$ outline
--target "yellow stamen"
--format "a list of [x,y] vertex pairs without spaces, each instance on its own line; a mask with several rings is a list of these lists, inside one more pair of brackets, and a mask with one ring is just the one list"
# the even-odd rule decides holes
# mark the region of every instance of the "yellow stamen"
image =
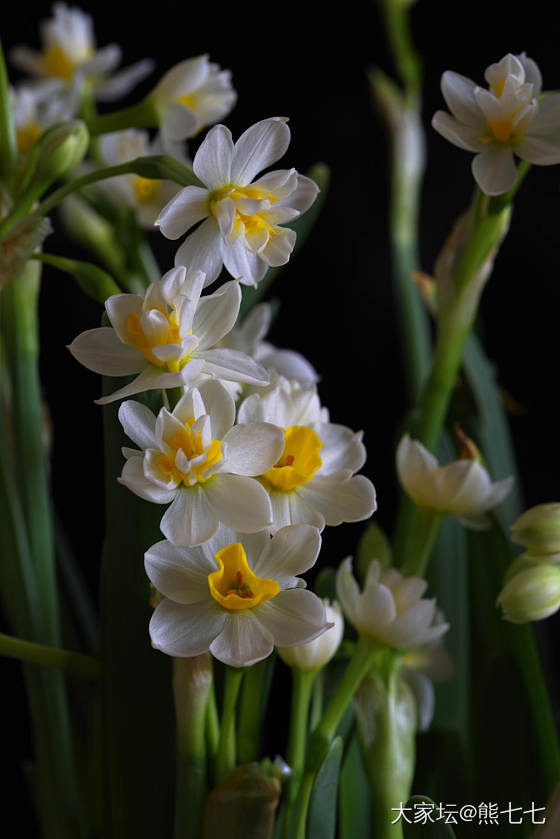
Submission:
[[133,189],[140,203],[144,203],[150,201],[154,196],[158,189],[160,182],[159,180],[146,178],[139,176],[135,176],[133,183]]
[[214,555],[220,569],[208,575],[208,583],[212,597],[224,608],[233,611],[246,610],[274,597],[279,593],[280,587],[277,581],[258,577],[249,567],[243,546],[239,543],[235,543],[223,548]]
[[45,74],[49,76],[60,78],[66,81],[70,81],[73,77],[76,68],[82,63],[93,56],[94,52],[93,48],[88,48],[80,58],[79,61],[72,59],[59,44],[54,44],[45,51],[42,57]]
[[[276,203],[277,199],[273,194],[264,189],[253,186],[242,187],[230,184],[212,192],[209,199],[209,208],[212,215],[216,218],[216,205],[226,198],[230,198],[236,203],[236,198],[243,198],[261,200],[266,199],[272,204]],[[254,234],[266,229],[271,240],[275,234],[273,225],[270,225],[265,216],[265,211],[248,215],[237,209],[231,235],[232,239],[244,231],[246,235]]]
[[197,106],[200,101],[200,96],[194,93],[190,93],[180,97],[177,101],[195,112]]
[[[172,436],[166,443],[175,451],[172,456],[161,453],[157,460],[158,468],[166,475],[178,483],[183,481],[186,486],[191,486],[195,483],[203,483],[211,477],[207,472],[222,459],[221,442],[217,440],[212,440],[205,453],[201,433],[192,431],[192,427],[195,421],[194,417],[189,417],[186,422],[183,429]],[[189,461],[204,454],[206,455],[203,461],[197,465],[192,467],[188,475],[179,470],[175,463],[175,455],[180,448]]]
[[309,481],[322,464],[319,452],[323,447],[322,442],[314,430],[306,426],[293,425],[284,431],[285,439],[284,451],[279,461],[261,477],[275,488],[286,491],[294,488]]
[[186,358],[179,361],[172,359],[165,362],[161,361],[154,355],[152,351],[155,346],[166,344],[180,344],[181,342],[177,313],[174,309],[171,313],[167,312],[163,312],[168,320],[168,333],[166,339],[155,344],[149,338],[144,332],[139,316],[136,312],[131,312],[126,319],[125,325],[129,339],[127,343],[141,352],[148,361],[158,367],[166,367],[171,372],[176,372],[184,366],[188,359]]

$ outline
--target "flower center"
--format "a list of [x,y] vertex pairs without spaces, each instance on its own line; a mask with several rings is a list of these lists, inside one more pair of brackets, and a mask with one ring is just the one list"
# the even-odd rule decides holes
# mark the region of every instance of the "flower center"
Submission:
[[284,451],[279,461],[261,477],[275,488],[286,491],[294,488],[309,481],[322,464],[319,452],[323,447],[322,442],[314,430],[306,426],[293,425],[284,431],[285,441]]
[[181,431],[176,433],[166,441],[170,448],[174,450],[174,456],[161,453],[156,463],[161,472],[178,484],[182,481],[186,486],[193,486],[197,483],[202,483],[208,480],[222,460],[221,441],[212,439],[206,446],[201,432],[196,426],[194,417],[189,417]]
[[[259,249],[271,240],[275,234],[274,225],[271,225],[267,217],[267,212],[277,199],[273,194],[264,189],[253,186],[240,187],[232,184],[213,191],[209,199],[209,208],[212,215],[216,218],[216,205],[221,201],[227,198],[232,200],[236,207],[236,211],[232,229],[229,238],[233,241],[244,235],[249,239],[248,243],[251,248],[252,240],[255,248]],[[247,200],[263,202],[261,209],[251,213]]]
[[512,135],[520,140],[522,135],[515,135],[513,125],[518,112],[517,110],[505,118],[500,120],[488,121],[487,123],[491,136],[481,138],[487,142],[493,139],[504,143],[511,139]]
[[208,582],[211,595],[220,605],[226,609],[234,611],[246,610],[274,597],[279,593],[280,587],[276,580],[259,578],[249,567],[243,546],[239,543],[235,543],[223,548],[214,555],[220,569],[208,575]]
[[93,55],[94,51],[91,47],[84,51],[83,56],[78,60],[69,56],[67,52],[58,44],[54,44],[47,49],[43,54],[43,64],[48,76],[60,78],[66,81],[71,80],[77,67],[82,63]]
[[159,180],[146,178],[139,176],[135,176],[133,183],[133,188],[136,196],[140,203],[145,203],[151,200],[154,196],[158,189],[160,182]]
[[195,93],[190,93],[183,96],[179,97],[177,101],[185,106],[194,112],[200,101],[200,96]]
[[161,317],[158,330],[151,330],[148,335],[143,326],[142,321],[136,312],[131,312],[126,319],[125,326],[129,338],[128,343],[142,353],[149,362],[159,367],[166,367],[171,372],[177,372],[186,364],[188,356],[181,360],[173,359],[162,361],[154,355],[153,349],[158,346],[173,344],[181,345],[181,337],[179,331],[179,322],[177,313],[175,309],[170,312],[163,312],[159,309],[154,308],[147,311],[158,313]]

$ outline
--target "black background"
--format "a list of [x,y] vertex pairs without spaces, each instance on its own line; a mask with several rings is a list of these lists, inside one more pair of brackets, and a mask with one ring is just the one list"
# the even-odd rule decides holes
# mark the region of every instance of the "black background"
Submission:
[[[179,60],[206,52],[223,67],[231,69],[240,101],[226,121],[235,138],[249,125],[267,116],[289,116],[293,142],[281,164],[303,171],[319,160],[332,168],[332,185],[322,217],[303,251],[284,272],[274,291],[282,303],[270,337],[277,345],[301,350],[321,374],[320,392],[333,420],[364,431],[368,457],[365,472],[376,484],[379,503],[378,521],[390,530],[395,507],[394,446],[406,404],[390,281],[387,218],[388,156],[384,128],[371,106],[365,70],[375,65],[393,73],[375,4],[245,4],[175,3],[162,0],[151,4],[91,2],[80,6],[94,15],[98,46],[116,42],[122,46],[124,66],[150,55],[158,61],[153,80]],[[518,197],[509,236],[503,246],[482,302],[482,324],[487,352],[496,366],[499,382],[521,408],[511,419],[527,505],[557,499],[560,474],[557,421],[560,201],[560,167],[533,167]],[[419,1],[412,11],[414,39],[425,64],[425,123],[427,131],[427,171],[423,192],[420,268],[429,272],[450,226],[469,202],[473,186],[469,155],[447,143],[428,126],[434,111],[445,106],[439,88],[440,73],[450,68],[482,83],[484,68],[507,53],[526,51],[541,67],[545,89],[560,88],[557,29],[546,16],[551,4],[535,2],[514,13],[512,4],[474,2],[462,4]],[[65,347],[79,332],[99,324],[100,308],[82,296],[65,276],[46,272],[42,300],[42,373],[54,429],[53,493],[93,591],[97,585],[102,530],[101,409],[92,403],[100,393],[99,379],[72,361]],[[49,16],[50,4],[24,2],[3,10],[1,24],[4,49],[21,42],[39,48],[37,21]],[[334,564],[353,550],[361,528],[349,525],[326,534],[327,562]],[[3,681],[7,712],[15,720],[12,732],[25,722],[12,700],[12,683],[18,692],[18,669],[7,665]],[[163,272],[171,267],[176,245],[150,233]],[[57,234],[45,243],[45,250],[63,253],[64,241]],[[145,82],[125,101],[127,105],[149,90],[152,82]],[[13,771],[5,796],[22,781]],[[4,763],[14,766],[9,749],[4,750]],[[31,829],[22,823],[20,835]]]

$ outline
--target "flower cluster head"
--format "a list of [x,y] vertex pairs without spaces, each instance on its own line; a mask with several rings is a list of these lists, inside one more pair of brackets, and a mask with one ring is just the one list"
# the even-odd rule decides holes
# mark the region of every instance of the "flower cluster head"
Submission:
[[209,131],[194,157],[193,170],[205,187],[189,186],[182,189],[163,209],[156,223],[167,238],[176,240],[200,221],[199,227],[187,237],[176,253],[175,264],[205,270],[207,284],[214,282],[223,267],[244,284],[255,285],[262,279],[268,267],[283,265],[288,261],[295,243],[296,233],[282,225],[300,216],[314,201],[319,189],[312,180],[297,173],[295,169],[272,171],[253,181],[259,172],[276,162],[285,152],[290,142],[290,132],[285,119],[273,118],[260,121],[245,131],[234,145],[230,130],[223,125],[216,125]]
[[323,602],[326,618],[330,625],[329,629],[314,639],[302,645],[282,647],[278,647],[278,653],[284,662],[292,668],[307,671],[316,671],[322,669],[334,656],[342,640],[344,632],[344,620],[339,606],[336,601],[331,605],[326,598]]
[[361,432],[356,433],[341,425],[330,423],[326,409],[322,408],[315,388],[304,386],[277,375],[266,390],[252,394],[241,403],[238,416],[240,422],[271,422],[283,430],[284,446],[281,456],[272,468],[261,474],[260,480],[270,496],[273,510],[275,529],[291,524],[304,522],[323,529],[325,525],[338,525],[344,522],[359,521],[369,517],[376,510],[376,498],[374,486],[365,476],[354,474],[364,465],[366,454]]
[[24,46],[15,47],[11,56],[14,63],[23,70],[40,79],[57,79],[61,91],[73,87],[75,95],[75,105],[79,105],[79,94],[86,82],[92,87],[97,98],[102,101],[112,101],[125,95],[152,70],[153,63],[149,58],[117,73],[113,74],[121,59],[121,48],[115,44],[96,50],[92,18],[76,7],[69,7],[64,3],[55,3],[53,7],[53,17],[43,22],[41,28],[43,50],[38,53]]
[[401,440],[397,449],[397,470],[401,484],[418,506],[438,513],[447,514],[458,517],[462,523],[473,529],[484,529],[488,527],[487,512],[499,505],[511,489],[513,478],[509,477],[493,484],[487,471],[481,464],[473,451],[464,451],[465,456],[442,467],[434,456],[419,442],[405,435]]
[[194,384],[202,374],[259,385],[268,385],[268,376],[261,366],[241,352],[215,347],[234,325],[239,309],[241,294],[238,281],[227,282],[214,294],[200,297],[205,278],[202,271],[187,272],[183,266],[168,271],[162,279],[150,285],[144,297],[136,294],[113,295],[106,302],[106,310],[111,326],[92,329],[80,334],[68,347],[77,360],[89,369],[107,376],[124,376],[138,374],[132,382],[108,396],[97,400],[100,405],[120,398],[156,388],[170,388]]
[[215,533],[220,522],[240,532],[255,532],[269,527],[272,522],[272,509],[267,493],[259,481],[253,479],[273,465],[282,453],[283,437],[281,430],[268,423],[235,424],[235,407],[232,397],[218,381],[211,380],[196,388],[189,389],[171,412],[163,407],[156,418],[148,408],[139,403],[128,401],[120,405],[119,418],[127,435],[140,449],[124,449],[127,458],[120,481],[142,498],[161,504],[172,502],[162,519],[161,528],[165,536],[177,545],[192,546],[205,542]]
[[322,543],[318,531],[311,526],[299,525],[282,529],[271,537],[265,531],[251,536],[220,528],[213,538],[200,547],[182,548],[165,541],[155,544],[145,554],[145,567],[151,582],[164,597],[155,610],[150,625],[150,634],[155,647],[170,655],[191,657],[208,651],[219,660],[233,667],[248,666],[268,656],[275,645],[292,646],[308,643],[330,628],[321,599],[304,588],[305,583],[297,576],[313,567]]
[[20,86],[12,92],[12,108],[18,151],[23,155],[27,155],[46,129],[56,124],[70,119],[76,111],[75,104],[72,97],[62,97],[57,95],[59,84],[55,81],[46,81],[41,85],[37,86],[25,85]]
[[540,72],[535,62],[524,54],[516,56],[508,54],[497,63],[490,65],[485,72],[488,89],[480,87],[471,80],[451,71],[446,71],[442,77],[442,92],[451,114],[439,110],[434,116],[432,125],[446,139],[463,149],[477,153],[472,164],[473,176],[484,193],[496,196],[507,191],[516,182],[517,174],[513,154],[533,164],[547,165],[560,163],[560,94],[549,94],[540,98],[542,81]]
[[448,630],[448,624],[441,622],[436,612],[436,599],[427,600],[422,597],[427,587],[427,582],[419,577],[405,577],[395,569],[383,570],[378,560],[373,559],[369,565],[362,593],[352,573],[352,560],[349,556],[338,569],[336,580],[337,595],[345,615],[360,634],[382,645],[393,647],[418,647],[435,642]]

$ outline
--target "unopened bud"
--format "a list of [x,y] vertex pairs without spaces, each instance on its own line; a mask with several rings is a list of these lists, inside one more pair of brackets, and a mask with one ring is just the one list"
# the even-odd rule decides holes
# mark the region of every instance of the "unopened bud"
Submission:
[[269,764],[252,763],[237,767],[227,778],[211,791],[207,800],[204,822],[203,839],[235,839],[241,836],[253,839],[272,836],[276,812],[281,790],[281,783],[276,770],[272,772]]
[[327,620],[332,626],[315,639],[303,645],[287,647],[278,647],[277,651],[282,659],[288,666],[302,670],[315,671],[324,667],[332,658],[336,652],[342,639],[344,628],[344,621],[338,603],[334,602],[332,607],[327,600],[323,601]]
[[505,620],[515,623],[523,623],[545,619],[556,612],[560,607],[560,569],[557,565],[541,564],[521,571],[508,581],[498,596],[497,605],[502,607],[502,615]]
[[522,514],[511,527],[513,541],[524,546],[533,555],[544,555],[560,553],[560,502],[553,502],[534,506]]
[[56,180],[79,164],[86,154],[89,143],[89,134],[85,123],[80,120],[75,119],[56,125],[44,134],[38,153],[33,176],[33,184],[40,184],[42,192]]

